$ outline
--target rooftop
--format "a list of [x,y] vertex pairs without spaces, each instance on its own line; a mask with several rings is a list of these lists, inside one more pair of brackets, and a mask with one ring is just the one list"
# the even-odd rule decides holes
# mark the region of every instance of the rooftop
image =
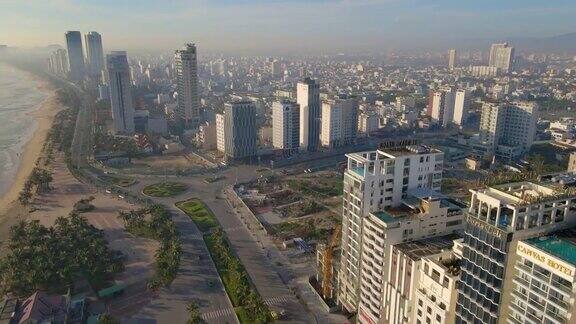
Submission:
[[429,238],[416,241],[403,243],[395,245],[395,248],[403,253],[411,259],[415,261],[419,260],[423,257],[433,255],[451,249],[454,243],[453,241],[461,237],[456,234],[450,234],[444,236]]
[[526,243],[540,250],[550,254],[575,266],[576,266],[576,230],[565,230],[563,231],[556,232],[551,235],[533,238],[525,240]]

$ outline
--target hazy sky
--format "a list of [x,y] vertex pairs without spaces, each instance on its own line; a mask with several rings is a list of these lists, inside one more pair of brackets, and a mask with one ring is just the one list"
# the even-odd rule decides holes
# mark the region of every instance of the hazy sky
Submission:
[[62,43],[65,30],[98,31],[103,35],[105,49],[171,49],[189,41],[195,42],[205,51],[267,51],[297,51],[307,49],[317,51],[349,50],[354,47],[360,51],[429,43],[433,40],[455,40],[470,38],[501,39],[517,36],[548,36],[576,31],[576,0],[570,0],[189,0],[0,0],[0,44],[5,43],[11,46],[29,46]]

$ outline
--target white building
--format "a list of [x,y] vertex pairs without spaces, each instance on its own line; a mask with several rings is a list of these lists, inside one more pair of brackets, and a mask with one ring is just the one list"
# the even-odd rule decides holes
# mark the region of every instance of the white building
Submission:
[[319,84],[310,78],[306,78],[297,84],[297,102],[300,107],[300,149],[307,151],[316,151],[319,145],[320,127],[320,93]]
[[199,126],[196,141],[203,149],[208,150],[212,150],[216,148],[217,144],[217,139],[216,126],[214,122],[205,122]]
[[84,35],[85,41],[86,52],[87,72],[93,77],[97,78],[101,76],[101,72],[104,68],[104,57],[102,43],[101,35],[98,33],[93,31],[87,33]]
[[507,73],[511,71],[513,63],[514,55],[514,47],[509,46],[507,43],[498,43],[496,44],[492,44],[490,52],[489,62],[489,66],[497,68]]
[[494,66],[470,66],[468,69],[471,75],[475,77],[485,77],[483,78],[490,77],[494,77],[498,76],[498,68]]
[[379,128],[379,115],[374,112],[362,112],[358,117],[358,130],[360,133],[369,134],[378,130]]
[[437,124],[443,127],[447,126],[453,121],[454,109],[454,102],[455,98],[453,89],[447,87],[433,93],[432,105],[431,116],[432,120]]
[[576,310],[574,303],[576,296],[576,233],[572,230],[552,233],[548,236],[528,239],[518,242],[515,253],[516,257],[515,269],[512,280],[514,287],[511,294],[510,310],[506,322],[511,324],[532,323],[559,323],[566,324],[575,322]]
[[187,44],[181,49],[175,51],[175,64],[177,79],[178,107],[177,109],[178,117],[185,122],[186,126],[197,126],[200,120],[200,105],[197,63],[197,50],[195,44]]
[[467,91],[463,89],[458,89],[455,94],[454,110],[453,117],[453,121],[456,125],[463,126],[466,122],[468,118],[469,102],[469,96]]
[[441,151],[422,146],[392,146],[386,149],[347,154],[348,164],[344,176],[343,214],[342,229],[342,249],[339,284],[339,300],[348,311],[356,312],[360,298],[360,281],[362,234],[363,222],[371,213],[380,211],[388,207],[395,207],[400,205],[408,190],[419,188],[428,188],[439,191],[441,186],[443,160],[444,156]]
[[322,127],[321,137],[320,141],[322,146],[333,148],[342,146],[354,143],[357,137],[358,125],[358,100],[354,97],[343,97],[333,100],[327,100],[322,103],[322,119],[321,123]]
[[134,111],[133,100],[131,90],[132,85],[130,76],[130,72],[126,51],[116,51],[106,56],[106,65],[108,77],[113,123],[113,130],[115,134],[130,134],[134,133]]
[[448,53],[448,69],[452,71],[456,66],[456,58],[457,53],[455,49],[450,49]]
[[217,150],[221,152],[225,152],[225,129],[224,114],[217,114],[215,115],[216,125],[216,132]]
[[290,152],[299,150],[299,133],[300,129],[299,125],[300,119],[300,108],[298,104],[289,100],[281,100],[273,103],[272,107],[273,143],[274,148],[281,149]]

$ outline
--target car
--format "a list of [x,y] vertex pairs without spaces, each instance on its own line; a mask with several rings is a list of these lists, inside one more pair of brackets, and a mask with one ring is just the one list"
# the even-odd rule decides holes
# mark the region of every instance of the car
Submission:
[[118,195],[118,198],[123,199],[124,199],[126,198],[122,195]]
[[107,194],[111,194],[111,190],[110,189],[106,189],[105,191]]

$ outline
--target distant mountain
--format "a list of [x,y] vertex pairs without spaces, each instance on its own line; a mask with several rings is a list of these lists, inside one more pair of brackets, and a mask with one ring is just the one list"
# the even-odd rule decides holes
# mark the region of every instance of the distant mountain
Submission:
[[514,38],[509,40],[518,50],[523,51],[550,52],[572,52],[576,53],[576,32],[541,38]]

